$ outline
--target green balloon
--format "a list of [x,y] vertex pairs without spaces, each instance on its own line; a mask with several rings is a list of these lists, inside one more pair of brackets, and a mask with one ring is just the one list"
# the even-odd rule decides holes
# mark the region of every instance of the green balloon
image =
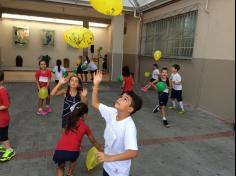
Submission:
[[67,77],[68,76],[68,72],[66,71],[64,72],[63,73],[63,77]]
[[161,81],[162,82],[158,82],[156,85],[156,87],[159,93],[163,92],[167,87],[166,83],[165,83]]
[[82,64],[81,67],[82,70],[86,70],[88,67],[88,65],[86,64]]
[[77,70],[73,70],[73,73],[76,74],[77,74]]
[[118,83],[119,82],[122,82],[123,80],[123,76],[121,75],[120,74],[117,78]]

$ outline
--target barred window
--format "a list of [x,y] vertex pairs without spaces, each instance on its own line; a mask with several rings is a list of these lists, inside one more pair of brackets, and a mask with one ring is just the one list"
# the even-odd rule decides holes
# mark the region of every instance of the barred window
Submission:
[[144,43],[143,51],[143,55],[152,56],[155,50],[159,50],[163,52],[163,57],[168,58],[192,58],[193,54],[194,41],[196,26],[198,10],[195,11],[193,11],[179,15],[170,17],[156,21],[145,24]]

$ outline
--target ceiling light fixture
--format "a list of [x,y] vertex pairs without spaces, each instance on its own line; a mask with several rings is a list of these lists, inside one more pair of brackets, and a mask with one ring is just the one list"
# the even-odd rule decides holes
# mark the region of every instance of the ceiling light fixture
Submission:
[[3,13],[2,16],[3,19],[12,19],[21,20],[34,21],[45,22],[52,23],[63,24],[76,25],[83,26],[83,21],[71,20],[63,19],[53,18],[43,17],[35,16],[21,15],[15,14]]
[[89,23],[89,27],[95,27],[106,28],[110,25],[108,24],[101,23],[89,22]]

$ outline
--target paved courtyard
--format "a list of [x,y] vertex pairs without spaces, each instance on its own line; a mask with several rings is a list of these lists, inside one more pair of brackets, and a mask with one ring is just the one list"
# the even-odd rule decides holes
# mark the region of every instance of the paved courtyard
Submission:
[[[235,134],[231,125],[223,122],[203,111],[193,109],[191,106],[187,106],[187,114],[181,115],[174,111],[168,111],[168,118],[171,125],[169,129],[163,127],[161,120],[160,114],[153,114],[152,110],[155,105],[157,96],[152,90],[147,93],[140,92],[137,86],[137,93],[142,96],[144,103],[143,109],[133,117],[138,130],[139,147],[140,151],[139,156],[133,161],[131,175],[134,176],[235,176]],[[63,98],[59,97],[51,98],[51,104],[54,112],[46,117],[41,117],[36,115],[37,103],[36,89],[34,83],[8,83],[7,87],[10,93],[12,103],[10,110],[12,121],[10,128],[9,135],[13,146],[17,153],[16,157],[8,163],[0,163],[0,176],[51,176],[55,175],[56,165],[52,162],[52,157],[55,146],[60,136],[61,118],[63,102]],[[105,124],[99,113],[90,107],[89,112],[89,118],[87,122],[90,126],[96,138],[100,143],[104,143],[103,134]],[[91,146],[85,136],[83,143],[82,153],[78,161],[76,176],[102,176],[102,168],[99,167],[89,173],[85,167],[85,162],[86,152]],[[115,83],[104,83],[101,87],[100,97],[102,102],[108,105],[112,106],[115,100],[120,95],[119,85]],[[87,87],[90,90],[89,101],[91,101],[91,83]]]

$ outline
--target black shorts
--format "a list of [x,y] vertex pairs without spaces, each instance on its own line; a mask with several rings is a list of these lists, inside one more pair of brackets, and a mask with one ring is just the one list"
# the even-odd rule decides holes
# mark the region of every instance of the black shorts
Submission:
[[80,154],[80,152],[79,151],[75,152],[70,151],[56,150],[53,157],[53,161],[59,166],[66,163],[67,162],[75,162],[78,158]]
[[182,90],[178,90],[172,89],[171,95],[171,99],[177,99],[178,103],[179,102],[183,101],[182,94]]
[[62,128],[64,128],[65,130],[67,123],[67,118],[62,118]]
[[103,64],[102,68],[103,66],[103,70],[107,70],[107,64]]
[[89,72],[92,74],[97,72],[97,70],[96,70],[92,71]]
[[164,93],[159,93],[159,105],[162,106],[167,106],[168,101],[169,97],[169,93],[162,92]]
[[59,80],[55,80],[55,81],[56,86],[59,82]]
[[8,127],[5,127],[1,128],[0,126],[0,142],[7,141],[8,139]]
[[107,172],[106,173],[105,169],[103,169],[103,176],[109,176]]
[[152,78],[150,79],[150,83],[154,82],[155,81],[157,80]]
[[77,74],[83,74],[83,70],[81,68],[77,68]]
[[84,74],[88,74],[88,71],[83,71]]

